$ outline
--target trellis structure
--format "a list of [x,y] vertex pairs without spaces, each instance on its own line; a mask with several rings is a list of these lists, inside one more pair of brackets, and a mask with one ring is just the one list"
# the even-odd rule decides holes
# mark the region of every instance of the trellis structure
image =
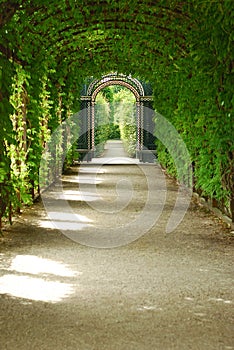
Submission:
[[[233,101],[233,64],[234,60],[233,41],[233,1],[176,1],[166,0],[150,1],[146,0],[96,1],[83,1],[69,0],[64,1],[2,0],[0,10],[0,177],[0,218],[8,216],[19,206],[19,202],[27,203],[38,188],[38,178],[42,148],[46,139],[63,120],[80,110],[80,95],[77,101],[77,87],[81,87],[87,77],[99,77],[107,72],[119,71],[151,82],[154,94],[154,104],[160,114],[170,121],[177,131],[181,133],[193,160],[195,188],[201,194],[217,205],[234,220],[234,194]],[[157,160],[173,176],[177,176],[174,161],[163,143],[157,142]],[[52,180],[57,177],[57,166],[60,162],[61,149],[66,148],[66,138],[59,134],[53,157],[56,165],[50,175]],[[137,103],[145,96],[151,96],[153,92],[147,92],[142,82],[144,90]],[[81,103],[92,110],[92,103],[90,99]],[[176,149],[178,140],[171,138],[171,147]],[[86,88],[81,96],[87,96]],[[138,90],[131,80],[130,84]],[[16,119],[13,123],[12,116]]]
[[105,75],[100,79],[95,79],[88,85],[84,85],[81,95],[80,131],[80,136],[78,142],[78,149],[80,153],[86,153],[86,158],[89,162],[94,155],[95,145],[95,103],[97,94],[106,87],[112,85],[120,85],[129,89],[134,95],[136,99],[136,119],[137,133],[136,156],[141,162],[152,162],[154,158],[155,148],[154,123],[153,119],[154,113],[152,105],[153,101],[152,93],[152,89],[149,83],[142,82],[137,79],[123,74],[111,73],[112,74]]

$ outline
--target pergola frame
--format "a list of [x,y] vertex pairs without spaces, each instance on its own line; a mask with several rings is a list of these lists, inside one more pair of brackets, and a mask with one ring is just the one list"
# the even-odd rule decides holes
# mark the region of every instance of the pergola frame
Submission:
[[[153,99],[151,87],[149,90],[149,85],[145,84],[145,87],[138,79],[122,74],[112,73],[101,77],[103,78],[93,80],[88,86],[84,86],[83,93],[81,96],[81,114],[82,118],[81,125],[81,135],[83,136],[78,142],[78,148],[79,152],[88,154],[88,160],[90,161],[94,155],[95,147],[95,105],[96,97],[101,90],[110,85],[120,85],[129,89],[134,95],[136,99],[136,117],[137,133],[136,156],[141,161],[147,161],[146,153],[149,150],[153,151],[155,149],[153,131],[149,129],[153,124],[153,110],[152,105]],[[151,94],[146,94],[146,92],[150,92]]]

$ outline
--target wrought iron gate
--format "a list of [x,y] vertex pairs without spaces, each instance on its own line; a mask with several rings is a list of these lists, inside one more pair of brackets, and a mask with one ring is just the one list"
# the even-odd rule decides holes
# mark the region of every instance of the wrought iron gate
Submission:
[[153,101],[151,84],[141,82],[133,77],[120,74],[114,73],[103,76],[101,79],[94,80],[83,86],[81,97],[81,108],[79,126],[80,124],[80,136],[78,140],[78,152],[86,155],[86,160],[89,161],[93,158],[95,146],[94,130],[95,114],[95,102],[97,94],[104,88],[111,85],[120,85],[125,87],[132,91],[136,99],[136,119],[137,133],[136,156],[141,162],[153,162],[155,158],[154,156],[155,150],[154,122],[153,118],[154,114],[152,103]]

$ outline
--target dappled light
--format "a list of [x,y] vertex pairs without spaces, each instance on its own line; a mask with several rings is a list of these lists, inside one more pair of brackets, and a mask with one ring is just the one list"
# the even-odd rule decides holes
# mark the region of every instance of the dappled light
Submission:
[[104,174],[106,171],[106,169],[100,168],[102,167],[98,168],[89,166],[84,166],[86,167],[82,167],[79,169],[79,173],[84,174],[90,174],[88,173],[94,174],[92,173],[97,174]]
[[5,270],[11,272],[0,277],[0,294],[7,294],[14,297],[37,301],[52,302],[58,302],[69,296],[74,292],[73,283],[60,282],[58,278],[65,277],[69,278],[76,277],[82,274],[81,272],[70,269],[67,265],[53,260],[31,255],[17,255],[11,262],[10,267]]
[[72,231],[79,231],[83,229],[88,227],[92,227],[93,225],[91,224],[93,221],[85,216],[77,214],[78,213],[68,213],[62,212],[62,208],[61,211],[50,211],[48,215],[49,215],[48,219],[42,219],[38,221],[38,225],[41,227],[51,229],[57,228],[63,231],[65,230]]
[[[124,165],[139,164],[139,160],[135,158],[123,157],[103,157],[99,158],[93,158],[92,162],[97,164],[110,165]],[[108,170],[105,171],[108,172]]]
[[72,294],[73,291],[72,284],[43,280],[45,279],[40,278],[25,276],[10,275],[6,275],[0,278],[0,294],[8,294],[14,297],[22,298],[27,299],[38,301],[51,302],[58,302]]
[[51,198],[56,199],[72,201],[84,201],[89,202],[98,200],[99,198],[98,194],[94,194],[93,192],[87,192],[76,190],[62,190],[61,188],[61,192],[53,192],[55,193],[51,194]]
[[12,261],[9,270],[14,271],[27,273],[34,274],[42,274],[40,273],[48,274],[52,274],[57,276],[72,277],[76,276],[78,274],[77,272],[72,270],[68,267],[62,263],[32,255],[17,255]]
[[63,179],[64,181],[69,183],[69,182],[73,184],[74,183],[80,184],[78,183],[93,185],[101,184],[103,180],[91,177],[81,176],[64,176]]

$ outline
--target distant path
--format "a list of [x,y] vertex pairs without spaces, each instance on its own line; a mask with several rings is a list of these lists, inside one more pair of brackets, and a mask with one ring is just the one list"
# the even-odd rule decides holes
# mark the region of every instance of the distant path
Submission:
[[121,140],[110,140],[106,142],[105,149],[103,156],[99,158],[94,158],[92,159],[92,163],[113,164],[138,164],[139,160],[135,158],[129,158],[127,154],[124,149],[123,144]]
[[127,157],[128,159],[128,156],[123,147],[123,144],[121,140],[108,140],[105,146],[105,152],[103,156],[104,158],[119,157]]
[[[165,234],[166,225],[177,196],[177,186],[173,180],[166,179],[167,191],[160,186],[153,188],[155,203],[149,207],[150,214],[156,213],[162,202],[163,192],[167,197],[162,215],[147,233],[132,243],[111,249],[100,249],[76,243],[56,228],[49,219],[41,202],[36,203],[15,220],[14,225],[5,231],[5,236],[0,242],[0,350],[198,350],[223,350],[234,349],[234,326],[233,263],[234,249],[233,240],[227,229],[215,218],[193,202],[180,225],[170,234]],[[102,229],[111,234],[113,226],[120,227],[120,238],[134,235],[139,225],[130,231],[127,225],[129,221],[134,221],[142,211],[149,195],[143,169],[148,170],[158,185],[164,173],[154,164],[145,164],[142,169],[138,164],[110,164],[102,165],[95,162],[119,162],[118,157],[122,157],[127,162],[136,161],[126,157],[119,142],[108,143],[104,158],[72,168],[62,179],[63,193],[59,193],[59,182],[45,193],[53,210],[54,222],[62,228],[64,233],[70,233],[75,238],[96,237],[96,242],[102,238]],[[128,184],[127,180],[132,182],[133,194],[128,203],[127,196]],[[144,229],[147,212],[142,219]],[[72,215],[67,211],[69,206],[73,211]]]

